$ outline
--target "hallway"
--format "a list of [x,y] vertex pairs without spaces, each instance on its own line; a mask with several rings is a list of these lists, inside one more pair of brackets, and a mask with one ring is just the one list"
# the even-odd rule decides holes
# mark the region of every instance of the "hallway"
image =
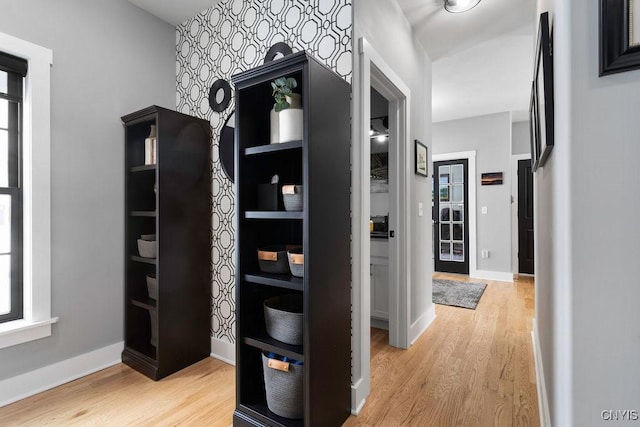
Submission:
[[[388,346],[388,332],[372,328],[372,391],[359,417],[350,417],[345,425],[384,426],[390,425],[411,426],[535,426],[539,425],[534,361],[531,340],[531,322],[534,311],[534,285],[532,279],[524,278],[512,283],[485,281],[488,285],[476,310],[437,305],[436,310],[437,318],[431,326],[407,352]],[[458,275],[435,273],[434,278],[465,280]]]
[[[372,392],[359,417],[350,416],[345,426],[384,426],[535,426],[539,425],[534,366],[531,344],[534,287],[532,279],[520,279],[514,284],[490,281],[476,311],[437,305],[437,320],[408,351],[387,346],[388,332],[378,329],[372,329]],[[157,382],[153,382],[127,366],[120,364],[0,409],[0,424],[7,426],[24,425],[168,425],[193,425],[230,426],[234,405],[235,368],[212,358],[208,359]],[[438,273],[434,277],[460,280],[460,276]]]

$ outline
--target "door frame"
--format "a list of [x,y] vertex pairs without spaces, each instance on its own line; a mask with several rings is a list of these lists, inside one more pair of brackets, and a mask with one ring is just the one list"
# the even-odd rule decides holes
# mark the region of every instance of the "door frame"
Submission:
[[[477,262],[477,219],[476,194],[477,188],[476,184],[477,179],[476,174],[476,149],[469,151],[438,154],[433,154],[432,158],[432,162],[465,159],[468,161],[468,206],[469,254],[469,277],[478,277]],[[438,252],[434,245],[433,271],[435,271],[435,257]],[[432,173],[433,179],[435,184],[435,169]]]
[[408,349],[410,324],[409,311],[411,261],[409,255],[411,241],[408,237],[410,192],[410,177],[413,169],[410,165],[411,146],[409,141],[410,89],[370,44],[362,37],[358,42],[358,84],[353,86],[354,109],[352,155],[352,358],[352,414],[358,414],[370,392],[370,300],[371,294],[370,271],[370,236],[369,229],[370,207],[370,90],[372,86],[389,101],[389,128],[390,142],[390,163],[393,155],[397,162],[390,190],[390,217],[398,218],[389,227],[395,231],[395,238],[389,240],[389,268],[390,272],[389,329],[390,345]]
[[[519,263],[518,254],[519,242],[518,219],[518,199],[519,195],[518,188],[518,162],[521,160],[531,160],[531,154],[527,153],[525,154],[517,154],[511,156],[511,192],[512,196],[511,203],[511,229],[512,265],[512,274],[519,274]],[[535,194],[535,179],[533,180],[534,188],[534,196]]]

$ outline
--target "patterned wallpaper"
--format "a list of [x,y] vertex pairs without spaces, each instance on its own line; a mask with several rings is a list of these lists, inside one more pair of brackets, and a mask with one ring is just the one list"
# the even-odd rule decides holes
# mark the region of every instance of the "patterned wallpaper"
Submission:
[[234,217],[235,213],[233,185],[223,171],[218,153],[219,135],[226,121],[235,109],[234,99],[222,112],[214,112],[209,105],[209,90],[214,82],[222,78],[231,84],[231,76],[262,64],[269,48],[279,42],[286,42],[294,51],[307,50],[351,83],[352,69],[352,0],[224,0],[215,6],[201,13],[177,27],[176,42],[177,56],[176,67],[176,103],[178,111],[209,120],[213,129],[212,152],[212,178],[210,199],[213,213],[210,230],[212,241],[212,262],[211,267],[212,287],[211,336],[235,343],[235,308]]

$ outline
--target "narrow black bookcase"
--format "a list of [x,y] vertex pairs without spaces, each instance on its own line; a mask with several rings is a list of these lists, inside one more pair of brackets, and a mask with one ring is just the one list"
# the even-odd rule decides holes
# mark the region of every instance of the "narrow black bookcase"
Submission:
[[[209,318],[210,306],[210,233],[211,210],[209,202],[210,182],[209,151],[210,127],[207,121],[156,106],[152,106],[122,117],[125,134],[125,317],[124,329],[125,345],[122,361],[154,380],[158,380],[210,355]],[[155,258],[139,256],[138,241],[142,235],[155,235],[157,251]],[[156,164],[145,164],[145,139],[149,136],[152,124],[156,129]],[[154,300],[148,293],[146,276],[156,276],[157,295]],[[152,342],[152,323],[157,332]]]
[[[236,383],[237,395],[234,425],[301,426],[341,426],[350,412],[350,85],[306,52],[299,52],[234,76],[236,103],[236,246],[236,316],[237,324]],[[261,355],[265,350],[303,362],[304,418],[290,419],[277,416],[269,410],[266,401]],[[271,81],[279,77],[295,77],[302,98],[304,131],[302,140],[270,145],[270,111],[273,106]],[[303,344],[299,346],[285,344],[267,336],[262,304],[267,297],[292,293],[302,295],[304,317]],[[257,249],[271,244],[294,244],[304,246],[304,278],[259,272]],[[273,174],[280,175],[280,184],[301,184],[305,187],[302,212],[266,211],[258,210],[258,184],[269,183]]]

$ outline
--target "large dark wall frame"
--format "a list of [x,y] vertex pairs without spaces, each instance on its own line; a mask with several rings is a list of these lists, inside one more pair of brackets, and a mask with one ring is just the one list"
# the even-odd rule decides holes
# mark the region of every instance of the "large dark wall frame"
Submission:
[[630,46],[629,0],[600,0],[600,62],[599,75],[602,76],[636,69],[640,69],[640,46]]
[[553,71],[552,41],[550,32],[549,15],[547,11],[540,15],[536,52],[534,76],[534,87],[536,95],[535,103],[537,134],[536,142],[538,155],[537,164],[536,168],[544,165],[552,150],[554,145],[554,94]]

